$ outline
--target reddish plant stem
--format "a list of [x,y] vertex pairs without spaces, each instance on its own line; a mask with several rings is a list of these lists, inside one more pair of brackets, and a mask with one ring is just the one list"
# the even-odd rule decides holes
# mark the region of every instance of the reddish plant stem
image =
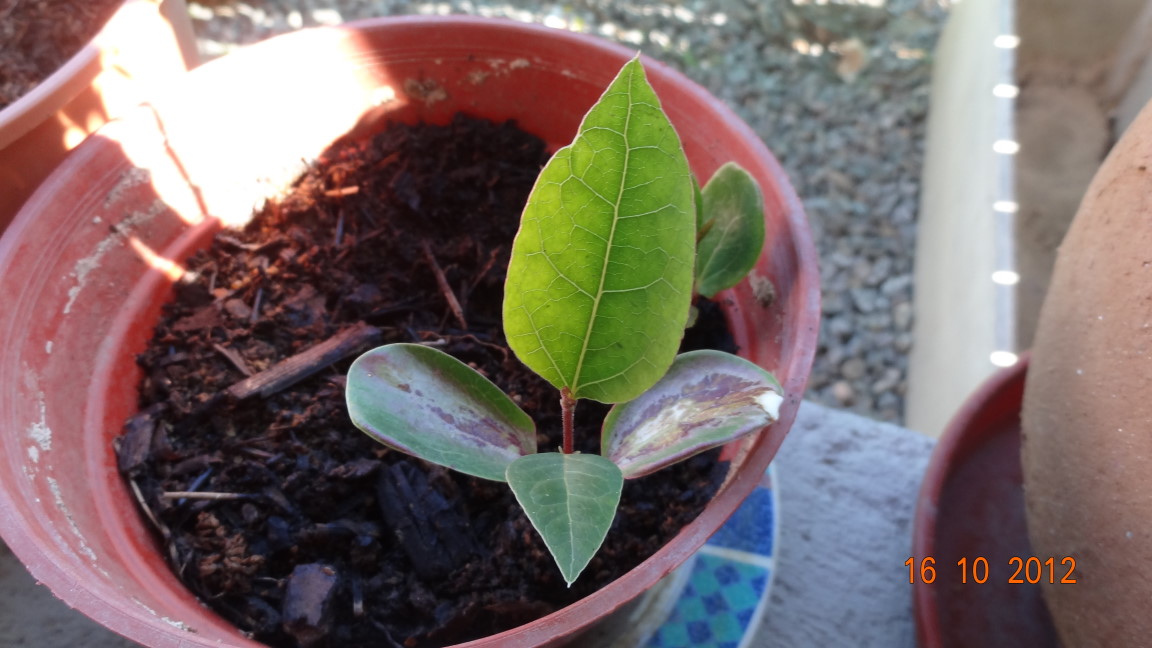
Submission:
[[562,423],[563,421],[563,454],[574,454],[574,413],[577,401],[572,395],[568,388],[561,388]]

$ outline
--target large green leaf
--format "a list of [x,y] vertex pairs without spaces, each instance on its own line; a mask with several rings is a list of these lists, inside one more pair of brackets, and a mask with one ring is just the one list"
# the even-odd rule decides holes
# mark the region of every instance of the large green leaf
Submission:
[[778,420],[783,389],[771,374],[753,363],[733,355],[705,349],[679,355],[667,374],[651,389],[635,400],[614,407],[605,419],[602,435],[602,453],[620,467],[626,478],[640,477],[700,452],[760,430]]
[[734,286],[755,266],[764,244],[765,232],[762,195],[758,184],[746,170],[734,163],[730,162],[722,166],[703,188],[703,218],[707,233],[700,239],[696,264],[697,291],[709,299],[721,290]]
[[514,245],[506,282],[503,312],[506,337],[519,359],[558,388],[567,387],[575,397],[616,403],[634,398],[662,376],[675,356],[687,317],[693,280],[696,223],[693,182],[678,136],[662,110],[637,58],[627,64],[586,116],[573,143],[557,152],[544,168],[528,200]]
[[504,482],[507,467],[520,456],[536,452],[535,424],[509,397],[487,379],[455,358],[432,348],[413,344],[393,344],[380,347],[363,354],[352,365],[347,376],[346,399],[350,417],[356,426],[385,445],[428,461],[483,478]]
[[614,518],[622,491],[623,477],[617,465],[599,455],[548,453],[520,457],[507,468],[507,480],[516,498],[553,556],[567,584],[572,584],[601,546]]

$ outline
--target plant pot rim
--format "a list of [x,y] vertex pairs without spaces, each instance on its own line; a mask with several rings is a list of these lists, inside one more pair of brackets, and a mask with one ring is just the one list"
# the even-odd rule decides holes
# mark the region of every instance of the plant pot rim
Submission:
[[[588,616],[598,617],[614,611],[674,569],[688,555],[696,551],[758,484],[783,436],[765,431],[741,447],[743,469],[729,478],[715,499],[679,535],[632,571],[596,593],[536,621],[463,645],[522,646],[545,645],[580,629]],[[815,353],[820,307],[817,256],[800,202],[779,164],[754,132],[720,101],[686,77],[663,64],[646,58],[649,76],[674,85],[697,104],[707,106],[729,131],[739,135],[740,145],[756,157],[778,184],[789,231],[782,233],[796,249],[798,282],[792,303],[803,303],[803,310],[793,315],[802,325],[791,332],[799,342],[788,350],[787,363],[777,367],[787,378],[784,385],[787,396],[775,428],[786,431],[795,417]],[[17,509],[11,493],[0,487],[0,532],[34,576],[68,603],[104,625],[137,641],[150,640],[162,645],[217,645],[190,633],[176,640],[164,634],[174,622],[150,617],[138,610],[121,609],[105,603],[101,584],[94,590],[66,565],[59,564],[45,548],[54,544],[43,529],[32,529],[11,512]],[[293,43],[305,43],[316,34],[342,34],[422,26],[491,31],[506,39],[546,39],[558,41],[575,51],[590,50],[623,62],[635,56],[635,50],[588,35],[507,20],[464,16],[407,16],[369,19],[335,27],[316,28],[279,36],[200,67],[189,75],[184,84],[211,77],[220,68],[241,62],[273,47],[291,47]],[[0,242],[0,268],[8,266],[37,215],[68,180],[96,158],[102,143],[91,138],[68,157],[27,202]],[[750,323],[730,318],[730,328],[738,340],[759,340]],[[750,288],[746,286],[722,294],[736,302],[754,304]],[[111,123],[106,132],[117,133],[124,123]],[[0,314],[0,338],[6,336],[3,318]],[[235,645],[257,645],[238,639]],[[157,282],[161,273],[151,271]]]
[[[997,624],[1008,641],[1024,642],[1016,645],[1043,645],[1044,627],[1051,624],[1039,614],[1021,589],[1031,584],[1008,585],[996,556],[1012,546],[1011,554],[1028,558],[1032,553],[1020,549],[1028,543],[1023,528],[1023,500],[1002,497],[1012,491],[990,489],[981,494],[981,502],[992,502],[977,509],[969,502],[967,506],[941,502],[951,479],[966,465],[984,466],[982,475],[988,483],[1014,484],[1013,491],[1020,487],[1011,474],[1011,465],[995,462],[1001,457],[1010,462],[1019,450],[1019,416],[1031,354],[1022,352],[1016,365],[996,371],[967,399],[949,423],[932,453],[918,497],[913,525],[912,558],[917,561],[930,557],[936,560],[936,583],[926,583],[918,572],[913,574],[913,609],[919,647],[936,648],[946,645],[985,645],[986,636],[976,636],[984,631],[995,631]],[[997,543],[981,538],[979,549],[960,553],[971,564],[983,553],[991,565],[986,584],[959,584],[960,567],[951,562],[956,555],[945,556],[937,537],[968,538],[978,533],[973,526],[986,524],[991,517],[1004,525],[996,534]],[[970,587],[984,588],[982,596],[991,601],[988,608],[977,608],[967,616],[980,624],[959,624],[967,627],[949,630],[940,617],[946,603],[954,609],[968,610],[960,596],[967,595]],[[1011,628],[1002,626],[1003,621],[988,612],[996,606],[1009,611],[1014,620]],[[1012,519],[1020,518],[1020,530],[1013,528]],[[1002,496],[996,502],[988,494]],[[1014,426],[1009,417],[1016,416]]]
[[[953,415],[931,454],[918,495],[913,524],[912,556],[918,560],[937,556],[937,526],[940,500],[946,484],[956,466],[984,439],[983,429],[978,423],[986,418],[990,403],[1000,399],[1002,393],[1014,383],[1024,379],[1030,358],[1026,353],[1021,355],[1015,365],[998,371],[988,378],[963,403],[960,409]],[[935,648],[941,645],[943,634],[934,586],[917,577],[912,585],[914,619],[917,631],[917,644],[924,648]]]

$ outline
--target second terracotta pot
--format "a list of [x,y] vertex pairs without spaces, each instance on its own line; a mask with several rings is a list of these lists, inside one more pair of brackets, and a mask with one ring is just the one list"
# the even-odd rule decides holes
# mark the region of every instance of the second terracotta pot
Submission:
[[1146,607],[1152,596],[1152,200],[1152,107],[1146,106],[1100,167],[1059,250],[1050,286],[1041,314],[1024,403],[1024,438],[1023,459],[1030,538],[1039,558],[1075,559],[1079,578],[1075,586],[1046,582],[1044,593],[1064,646],[1147,646],[1152,629]]
[[145,100],[156,90],[196,65],[199,60],[189,15],[184,0],[126,0],[90,42],[27,94],[0,111],[0,210],[0,234],[41,181],[88,135],[117,115]]
[[[12,433],[0,436],[0,533],[34,574],[69,604],[114,630],[148,646],[254,646],[235,629],[199,604],[168,569],[116,469],[110,442],[135,408],[138,371],[132,357],[143,348],[184,257],[205,242],[220,222],[242,222],[256,202],[298,174],[301,159],[311,159],[337,138],[381,118],[446,123],[458,110],[495,120],[516,119],[521,127],[557,147],[571,140],[583,115],[633,51],[586,36],[515,23],[466,18],[374,20],[349,27],[300,32],[268,41],[195,70],[182,87],[101,130],[73,154],[31,198],[0,245],[0,291],[7,299],[0,316],[0,428]],[[505,647],[551,645],[631,600],[694,553],[756,485],[795,417],[814,356],[819,314],[819,281],[815,252],[799,202],[775,160],[751,130],[702,89],[659,63],[646,62],[650,79],[681,137],[696,175],[708,178],[723,162],[736,161],[754,174],[764,189],[768,243],[756,271],[773,281],[777,297],[769,308],[758,305],[747,282],[720,296],[741,353],[777,374],[788,394],[777,425],[729,449],[733,467],[713,502],[674,539],[639,567],[592,596],[520,628],[469,644]]]

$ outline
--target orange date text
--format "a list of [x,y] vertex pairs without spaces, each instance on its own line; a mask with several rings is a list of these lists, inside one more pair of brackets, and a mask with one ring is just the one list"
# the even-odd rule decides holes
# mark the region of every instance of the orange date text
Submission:
[[[1073,557],[1056,558],[1052,557],[1044,558],[1033,556],[1011,556],[1007,562],[1007,577],[1005,582],[1009,584],[1035,584],[1039,583],[1062,584],[1072,584],[1077,582],[1075,575],[1076,561]],[[988,559],[982,556],[961,558],[953,564],[939,565],[934,557],[926,556],[922,558],[910,557],[904,564],[908,569],[909,583],[921,582],[927,584],[934,583],[942,572],[963,584],[983,584],[989,582],[991,571]]]

